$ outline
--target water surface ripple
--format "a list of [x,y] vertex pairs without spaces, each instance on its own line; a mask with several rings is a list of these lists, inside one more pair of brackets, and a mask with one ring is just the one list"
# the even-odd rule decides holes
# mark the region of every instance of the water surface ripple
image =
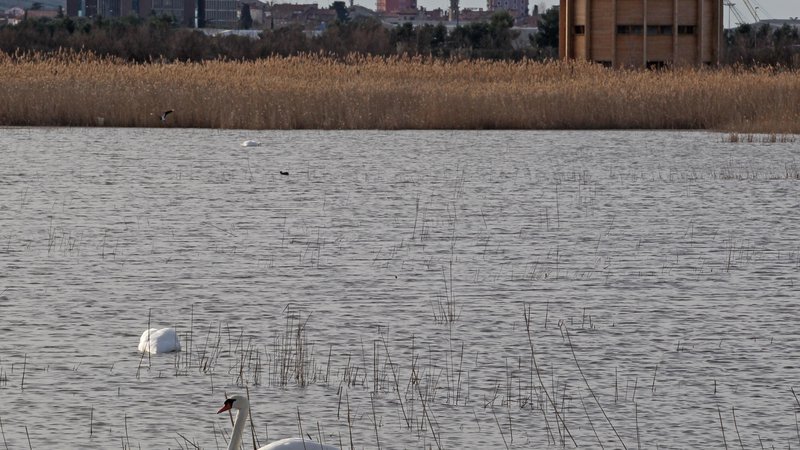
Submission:
[[[623,448],[800,447],[797,420],[800,384],[800,339],[797,319],[800,242],[800,143],[726,143],[715,133],[614,131],[480,132],[260,132],[164,129],[0,128],[0,418],[5,448],[119,448],[225,448],[230,418],[215,414],[225,395],[250,390],[254,426],[245,443],[303,434],[345,447],[370,448],[529,448],[556,447]],[[176,327],[184,340],[183,353],[141,358],[135,348],[147,325]],[[246,138],[264,142],[262,147],[241,148]]]

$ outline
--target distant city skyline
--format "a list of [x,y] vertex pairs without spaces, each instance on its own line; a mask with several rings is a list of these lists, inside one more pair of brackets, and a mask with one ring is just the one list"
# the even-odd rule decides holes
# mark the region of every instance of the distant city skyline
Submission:
[[[787,19],[791,17],[800,17],[800,1],[796,0],[749,0],[756,10],[757,14],[763,19]],[[430,10],[438,8],[445,9],[449,8],[449,0],[417,0],[418,7],[423,7]],[[732,2],[742,15],[745,20],[752,20],[752,17],[747,8],[743,0],[723,0],[725,3]],[[465,8],[486,8],[486,0],[461,0],[461,6]],[[545,9],[558,4],[558,1],[553,0],[540,2],[530,0],[530,7],[532,10],[534,5],[545,5]],[[376,0],[354,0],[355,4],[361,5],[375,10]],[[728,27],[728,21],[729,7],[724,7],[725,27]],[[736,20],[735,15],[730,20],[731,26],[735,26]],[[304,0],[292,0],[289,2],[301,2]],[[324,6],[324,0],[320,5]]]
[[[445,9],[449,8],[450,0],[417,0],[418,7],[423,7],[429,10],[440,8]],[[461,0],[460,3],[462,8],[481,8],[486,9],[487,4],[486,0]],[[558,5],[558,0],[554,1],[552,0],[544,2],[530,0],[531,11],[535,5],[540,5],[540,10],[543,3],[546,7],[546,9],[554,5]],[[354,0],[354,3],[360,5],[367,7],[371,9],[375,9],[376,0]],[[294,1],[303,1],[301,0],[291,0]]]
[[[800,16],[800,0],[749,0],[761,19],[787,19]],[[418,7],[423,7],[429,10],[438,8],[445,9],[449,8],[449,0],[417,0]],[[722,0],[725,4],[732,3],[746,21],[752,20],[752,16],[748,10],[744,0]],[[316,3],[323,8],[329,6],[334,0],[260,0],[264,2],[287,3]],[[61,4],[61,0],[34,0],[6,1],[0,0],[0,4],[6,4],[13,5],[17,3],[24,7],[32,1],[39,1],[46,5]],[[486,9],[486,0],[461,0],[461,8],[481,8]],[[735,15],[729,18],[730,7],[724,5],[724,27],[735,26],[738,21]],[[544,6],[544,10],[558,4],[558,0],[549,0],[543,1],[529,0],[531,11],[535,5]],[[354,3],[374,10],[377,4],[377,0],[354,0]],[[348,4],[350,0],[345,0]]]

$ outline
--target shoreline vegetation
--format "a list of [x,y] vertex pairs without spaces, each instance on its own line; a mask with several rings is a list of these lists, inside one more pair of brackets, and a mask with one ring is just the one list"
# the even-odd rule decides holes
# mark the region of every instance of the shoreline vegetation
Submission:
[[[587,62],[454,60],[414,57],[349,56],[344,58],[314,54],[243,61],[161,62],[133,63],[116,58],[64,51],[55,54],[0,55],[0,126],[54,126],[169,127],[243,129],[681,129],[781,135],[800,133],[800,75],[795,69],[727,67],[709,69],[637,70],[611,70]],[[160,112],[175,110],[162,125]]]

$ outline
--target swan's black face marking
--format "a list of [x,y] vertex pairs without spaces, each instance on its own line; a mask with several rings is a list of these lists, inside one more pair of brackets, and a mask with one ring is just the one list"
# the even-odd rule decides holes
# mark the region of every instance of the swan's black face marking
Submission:
[[233,406],[235,399],[231,398],[225,400],[223,407],[218,411],[218,414],[225,411],[230,410]]

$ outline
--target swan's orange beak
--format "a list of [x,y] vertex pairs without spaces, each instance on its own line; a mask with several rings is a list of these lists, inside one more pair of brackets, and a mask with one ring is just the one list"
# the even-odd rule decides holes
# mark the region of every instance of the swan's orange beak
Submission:
[[232,406],[232,402],[227,402],[222,406],[224,407],[220,408],[217,414],[230,410]]

